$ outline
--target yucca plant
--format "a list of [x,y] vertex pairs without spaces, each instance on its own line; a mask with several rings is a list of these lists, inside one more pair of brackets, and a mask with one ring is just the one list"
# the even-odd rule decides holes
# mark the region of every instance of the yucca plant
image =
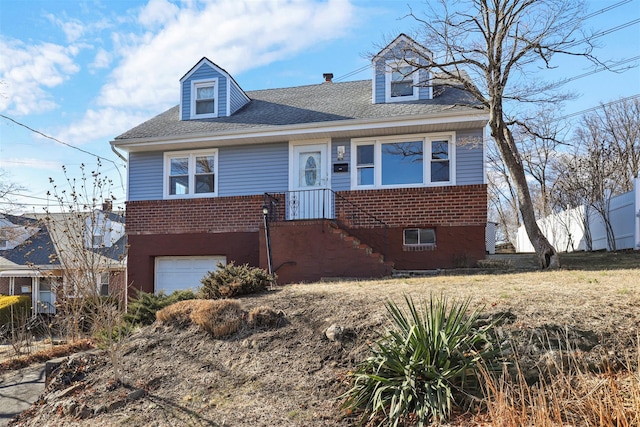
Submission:
[[362,411],[362,424],[378,420],[378,425],[388,424],[394,427],[411,420],[422,426],[429,422],[446,420],[450,415],[455,395],[478,391],[476,364],[483,359],[489,360],[498,353],[489,333],[495,322],[476,327],[481,310],[475,310],[468,314],[470,300],[449,303],[445,298],[431,298],[428,304],[417,307],[411,298],[405,296],[406,310],[401,309],[395,302],[385,304],[394,327],[370,348],[371,354],[352,374],[352,387],[341,397],[346,398],[342,407],[356,411]]

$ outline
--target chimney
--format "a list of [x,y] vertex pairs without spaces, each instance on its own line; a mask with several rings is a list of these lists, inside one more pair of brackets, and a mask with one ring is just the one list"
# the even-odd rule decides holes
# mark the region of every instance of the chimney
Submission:
[[324,72],[323,77],[325,80],[325,82],[332,82],[333,77],[334,77],[333,73],[325,73]]
[[112,201],[110,200],[105,200],[102,204],[102,210],[105,212],[111,212],[112,210]]

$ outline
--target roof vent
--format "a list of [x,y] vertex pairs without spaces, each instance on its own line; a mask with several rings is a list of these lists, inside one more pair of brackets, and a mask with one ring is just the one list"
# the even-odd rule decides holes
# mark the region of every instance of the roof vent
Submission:
[[334,77],[333,73],[325,73],[324,72],[323,77],[325,80],[325,82],[332,82],[333,77]]

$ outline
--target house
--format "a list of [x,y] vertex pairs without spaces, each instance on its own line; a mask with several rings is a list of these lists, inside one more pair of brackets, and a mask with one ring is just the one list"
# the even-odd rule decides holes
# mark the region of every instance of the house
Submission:
[[113,295],[116,290],[125,289],[126,267],[126,239],[123,216],[111,211],[108,204],[102,209],[78,214],[56,213],[17,216],[13,215],[0,215],[0,295],[28,295],[32,299],[32,313],[56,313],[56,300],[63,296],[78,293],[70,289],[77,288],[78,277],[95,282],[95,295]]
[[274,269],[280,283],[314,281],[326,277],[379,277],[390,274],[392,268],[403,270],[446,268],[472,263],[485,257],[485,229],[487,218],[484,142],[488,112],[466,92],[424,69],[414,70],[408,63],[427,63],[431,53],[403,33],[372,59],[372,79],[336,83],[328,72],[320,84],[245,92],[227,71],[204,57],[179,80],[179,104],[115,138],[110,144],[128,155],[127,233],[129,238],[128,277],[130,285],[151,293],[198,286],[202,277],[219,263],[232,262]]

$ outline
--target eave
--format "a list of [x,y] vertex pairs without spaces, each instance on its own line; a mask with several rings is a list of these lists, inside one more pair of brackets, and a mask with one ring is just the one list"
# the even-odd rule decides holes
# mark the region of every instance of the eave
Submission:
[[342,120],[279,126],[260,127],[230,131],[202,133],[197,134],[115,140],[109,142],[113,147],[129,152],[136,152],[204,148],[214,146],[219,147],[237,145],[248,145],[299,140],[325,138],[345,138],[396,135],[415,133],[429,133],[484,128],[490,116],[485,110],[479,110],[476,114],[468,111],[445,112],[423,116],[413,116],[367,119]]

